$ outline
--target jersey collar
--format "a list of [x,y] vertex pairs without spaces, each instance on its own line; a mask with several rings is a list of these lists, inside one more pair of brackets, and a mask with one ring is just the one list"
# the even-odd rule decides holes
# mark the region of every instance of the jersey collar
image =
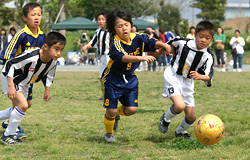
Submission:
[[134,33],[130,33],[130,43],[127,43],[127,42],[123,40],[119,37],[118,37],[116,34],[115,39],[120,41],[124,44],[129,45],[131,45],[133,40],[136,36],[136,34]]
[[25,25],[24,30],[27,34],[32,36],[36,38],[41,34],[43,34],[43,33],[40,29],[40,27],[38,27],[38,34],[35,36],[30,30],[27,25]]

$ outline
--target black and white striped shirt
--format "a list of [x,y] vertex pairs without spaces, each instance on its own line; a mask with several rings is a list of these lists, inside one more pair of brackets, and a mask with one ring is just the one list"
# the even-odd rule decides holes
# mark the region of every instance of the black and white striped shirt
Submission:
[[108,55],[109,51],[110,39],[110,33],[107,31],[106,30],[104,31],[100,28],[98,29],[97,29],[91,41],[90,42],[91,46],[95,48],[98,48],[99,55]]
[[[171,65],[176,73],[177,74],[182,76],[185,78],[190,78],[190,72],[192,71],[196,71],[200,74],[204,75],[208,75],[212,81],[212,79],[214,71],[213,65],[214,61],[213,56],[208,50],[207,48],[201,49],[203,50],[198,50],[196,46],[196,42],[194,38],[193,40],[179,38],[181,39],[176,38],[176,39],[170,41],[169,44],[170,44],[176,48],[176,55],[171,62]],[[211,86],[211,80],[209,83],[204,83],[208,86]]]
[[8,61],[7,62],[4,67],[2,72],[4,76],[8,76],[12,78],[13,78],[15,86],[16,85],[24,86],[28,84],[32,84],[41,80],[46,87],[50,87],[53,82],[53,79],[55,74],[57,63],[57,61],[53,60],[50,61],[46,63],[43,63],[40,58],[39,49],[30,49],[32,50],[27,50],[18,56]]

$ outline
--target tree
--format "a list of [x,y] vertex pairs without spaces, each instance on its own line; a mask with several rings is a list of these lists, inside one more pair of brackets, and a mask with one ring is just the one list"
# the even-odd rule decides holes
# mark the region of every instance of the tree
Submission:
[[137,18],[143,16],[149,16],[157,13],[157,7],[156,2],[157,4],[158,0],[153,1],[149,0],[97,0],[93,1],[85,0],[75,0],[77,3],[79,8],[81,8],[85,11],[86,15],[87,18],[92,19],[96,18],[97,13],[101,11],[105,11],[109,13],[109,12],[118,7],[126,9],[130,12],[133,17]]
[[221,23],[221,22],[225,20],[225,15],[224,17],[225,10],[225,6],[227,2],[227,0],[193,0],[191,5],[190,6],[192,7],[201,9],[201,13],[197,14],[196,17],[198,18],[202,18],[203,20],[207,20],[212,22],[215,26],[216,27],[218,27]]
[[179,27],[178,27],[180,23],[182,20],[179,8],[178,8],[174,6],[169,3],[165,4],[164,0],[161,0],[160,5],[161,8],[160,9],[158,13],[157,19],[159,27],[165,29],[163,30],[174,31],[178,31]]
[[12,0],[1,0],[0,3],[0,27],[5,26],[7,26],[11,24],[11,21],[15,20],[14,19],[13,15],[14,13],[14,9],[10,9],[10,8],[4,6],[4,4],[11,1]]

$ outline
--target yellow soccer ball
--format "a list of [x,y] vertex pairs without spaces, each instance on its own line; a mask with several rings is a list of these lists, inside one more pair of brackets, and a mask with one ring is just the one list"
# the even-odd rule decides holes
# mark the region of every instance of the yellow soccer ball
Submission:
[[194,132],[196,137],[199,141],[200,142],[206,145],[212,145],[218,143],[222,138],[224,134],[225,130],[224,125],[221,119],[218,117],[212,114],[208,114],[201,116],[195,123],[194,128]]

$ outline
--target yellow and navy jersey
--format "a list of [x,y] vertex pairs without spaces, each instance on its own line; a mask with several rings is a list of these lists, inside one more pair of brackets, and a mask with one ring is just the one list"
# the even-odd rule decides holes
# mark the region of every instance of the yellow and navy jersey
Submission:
[[131,80],[135,77],[134,74],[135,69],[139,66],[140,62],[130,63],[126,62],[122,62],[122,58],[124,55],[137,56],[142,56],[142,53],[145,52],[155,51],[155,44],[157,40],[153,38],[150,39],[148,35],[146,34],[130,33],[130,37],[131,41],[132,42],[128,43],[124,41],[117,36],[115,36],[110,45],[110,53],[109,51],[110,60],[107,66],[107,67],[103,73],[103,79],[104,81],[108,80],[113,82],[110,83],[122,83],[124,82],[128,84],[134,80]]
[[13,58],[17,56],[26,50],[31,49],[41,48],[43,46],[46,35],[41,31],[39,27],[38,28],[38,34],[35,36],[30,30],[27,25],[24,28],[17,33],[15,35],[12,39],[5,47],[1,53],[0,55],[0,59],[4,60],[8,60]]

